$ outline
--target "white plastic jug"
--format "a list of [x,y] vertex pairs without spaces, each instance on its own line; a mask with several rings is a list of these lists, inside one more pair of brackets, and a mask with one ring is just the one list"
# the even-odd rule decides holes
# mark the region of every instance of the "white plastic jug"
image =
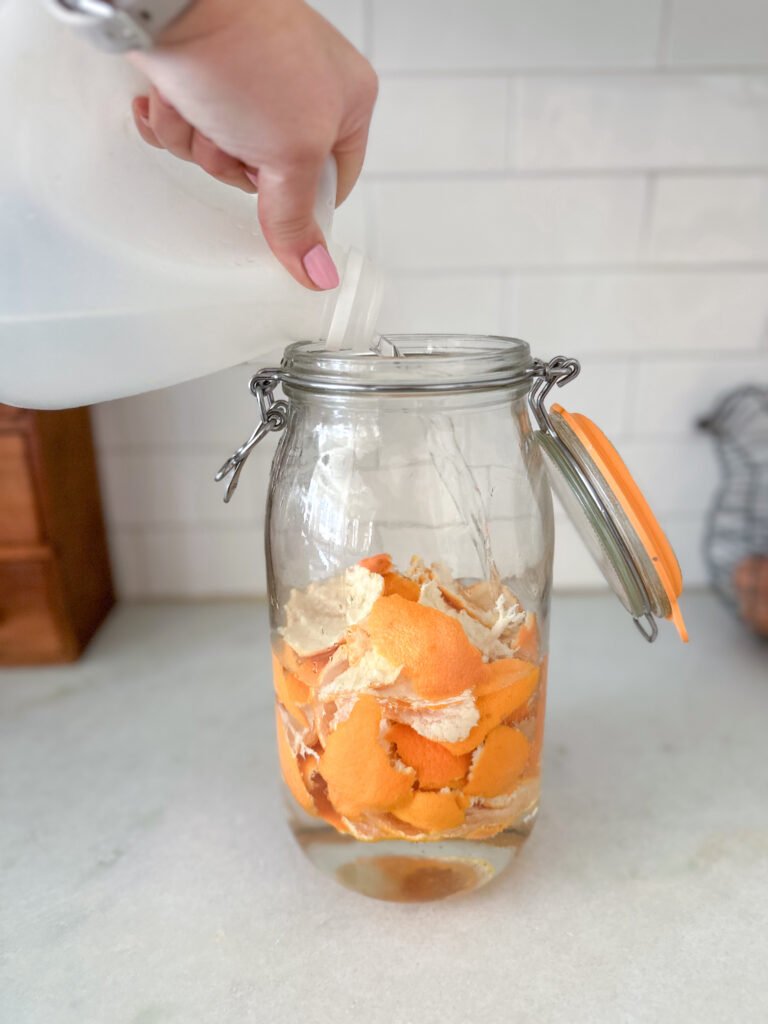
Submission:
[[[209,178],[202,170],[143,144],[132,122],[131,99],[147,89],[141,75],[123,58],[100,53],[75,37],[33,0],[0,0],[0,141],[0,402],[36,408],[66,407],[110,399],[177,383],[252,359],[267,360],[294,339],[324,339],[332,349],[367,344],[373,336],[381,298],[381,279],[375,267],[357,251],[328,244],[341,276],[341,285],[331,292],[311,292],[295,282],[270,253],[258,226],[255,198]],[[327,238],[332,222],[336,180],[335,162],[327,164],[318,194],[317,219]]]

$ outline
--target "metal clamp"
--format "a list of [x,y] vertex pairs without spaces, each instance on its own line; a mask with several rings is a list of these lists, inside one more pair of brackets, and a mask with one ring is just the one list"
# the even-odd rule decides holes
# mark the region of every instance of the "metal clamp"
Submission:
[[225,503],[229,502],[237,487],[241,471],[246,460],[258,443],[271,432],[278,432],[286,426],[288,413],[288,403],[284,400],[275,401],[274,392],[280,380],[280,369],[264,369],[252,377],[249,384],[249,391],[258,400],[261,421],[250,436],[227,460],[215,475],[215,481],[220,482],[231,474],[224,498]]
[[581,368],[580,362],[573,358],[562,356],[557,356],[546,362],[538,359],[534,360],[532,370],[533,381],[529,395],[529,404],[536,420],[541,429],[551,436],[558,438],[551,421],[548,412],[543,403],[554,386],[561,387],[573,380],[579,375]]

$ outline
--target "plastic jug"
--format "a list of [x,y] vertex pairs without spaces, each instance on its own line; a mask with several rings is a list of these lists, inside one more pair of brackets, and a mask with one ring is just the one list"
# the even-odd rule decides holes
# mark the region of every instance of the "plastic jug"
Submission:
[[[311,292],[294,281],[271,254],[259,230],[255,198],[216,181],[197,168],[144,144],[133,127],[130,100],[147,88],[142,76],[124,59],[95,51],[30,0],[0,0],[0,134],[4,151],[0,166],[0,402],[37,408],[86,404],[166,386],[256,358],[264,360],[297,339],[325,340],[331,349],[366,344],[373,336],[381,298],[381,278],[375,267],[357,251],[328,244],[342,280],[331,292]],[[330,159],[318,192],[316,217],[328,239],[333,215],[337,168]]]

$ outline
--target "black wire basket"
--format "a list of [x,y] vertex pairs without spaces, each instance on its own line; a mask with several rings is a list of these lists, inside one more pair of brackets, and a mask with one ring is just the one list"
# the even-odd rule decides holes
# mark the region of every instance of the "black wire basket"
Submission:
[[760,636],[768,638],[768,387],[747,386],[727,394],[710,415],[699,421],[699,426],[710,433],[715,441],[722,471],[721,484],[708,516],[704,540],[704,552],[713,587],[735,613]]

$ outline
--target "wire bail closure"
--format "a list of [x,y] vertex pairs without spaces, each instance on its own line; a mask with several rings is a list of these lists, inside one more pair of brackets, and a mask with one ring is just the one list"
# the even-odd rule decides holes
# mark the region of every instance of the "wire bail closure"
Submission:
[[246,460],[256,446],[271,432],[279,432],[286,426],[289,406],[286,400],[274,400],[274,391],[280,379],[280,369],[264,369],[252,377],[249,384],[249,390],[258,402],[260,414],[260,422],[248,439],[230,456],[215,475],[215,481],[220,482],[231,475],[223,500],[228,504],[238,486],[240,473]]
[[[215,481],[220,482],[230,476],[223,500],[228,504],[237,488],[243,465],[255,447],[271,432],[279,432],[286,426],[289,407],[286,400],[275,400],[274,393],[283,376],[282,368],[264,368],[253,376],[249,383],[249,390],[259,403],[260,422],[247,440],[228,458],[215,475]],[[529,401],[539,424],[547,433],[556,436],[543,402],[554,386],[560,387],[576,377],[581,370],[578,360],[558,355],[547,362],[535,358],[528,372],[533,381]],[[381,337],[375,350],[380,356],[401,356],[394,342],[387,338]]]
[[541,429],[553,437],[557,436],[543,402],[555,386],[561,387],[573,380],[578,376],[581,370],[581,364],[577,359],[563,356],[557,356],[546,362],[535,358],[533,365],[533,376],[534,380],[528,398],[531,409]]

